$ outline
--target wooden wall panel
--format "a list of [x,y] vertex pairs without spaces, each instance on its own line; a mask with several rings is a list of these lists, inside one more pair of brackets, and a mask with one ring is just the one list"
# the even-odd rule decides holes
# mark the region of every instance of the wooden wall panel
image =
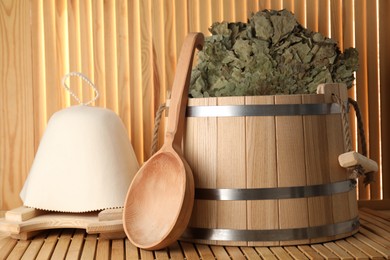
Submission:
[[390,96],[390,64],[389,60],[390,54],[390,30],[389,23],[390,1],[384,0],[379,0],[379,34],[380,78],[380,101],[381,107],[380,111],[381,115],[381,147],[382,167],[382,177],[383,199],[390,199],[390,149],[390,102],[387,100]]
[[23,184],[34,155],[34,127],[32,73],[32,59],[30,21],[31,2],[20,0],[1,1],[0,10],[0,112],[0,209],[7,209],[19,206],[21,202],[19,196],[20,189]]
[[[389,139],[386,135],[389,131],[389,106],[384,97],[388,96],[389,72],[388,51],[386,47],[390,44],[388,28],[388,18],[389,5],[386,0],[378,0],[368,4],[368,0],[225,0],[181,0],[169,1],[147,0],[101,0],[91,1],[71,0],[45,1],[33,0],[22,1],[1,0],[1,69],[0,73],[1,91],[1,150],[0,175],[2,179],[0,186],[1,195],[0,206],[8,208],[21,203],[18,195],[50,116],[56,111],[76,103],[61,86],[61,79],[67,71],[81,71],[94,81],[101,95],[94,105],[109,108],[116,112],[124,122],[140,164],[149,157],[155,113],[159,105],[165,101],[171,88],[176,68],[177,55],[180,51],[183,40],[189,31],[200,31],[209,36],[208,28],[215,21],[246,21],[250,14],[260,10],[285,8],[294,12],[299,22],[313,30],[317,30],[335,39],[342,49],[355,46],[360,54],[360,66],[355,87],[348,92],[351,97],[357,98],[363,112],[371,157],[381,163],[381,172],[376,174],[376,182],[368,189],[361,187],[360,199],[370,199],[390,198],[390,178],[384,172],[389,171],[390,167],[385,158],[389,158]],[[93,93],[81,80],[73,78],[69,80],[73,91],[85,100],[90,99]],[[351,129],[353,136],[357,133],[355,119],[351,116]],[[159,144],[163,142],[163,131],[159,132]],[[355,137],[354,149],[358,148]]]

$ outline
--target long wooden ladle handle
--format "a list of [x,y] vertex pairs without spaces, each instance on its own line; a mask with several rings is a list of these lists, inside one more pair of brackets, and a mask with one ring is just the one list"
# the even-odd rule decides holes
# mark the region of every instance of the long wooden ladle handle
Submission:
[[190,33],[186,37],[182,47],[177,65],[177,68],[172,88],[167,127],[164,144],[172,145],[177,148],[176,150],[180,151],[181,142],[183,134],[186,107],[188,99],[188,91],[194,53],[195,48],[202,49],[204,42],[204,37],[202,33]]

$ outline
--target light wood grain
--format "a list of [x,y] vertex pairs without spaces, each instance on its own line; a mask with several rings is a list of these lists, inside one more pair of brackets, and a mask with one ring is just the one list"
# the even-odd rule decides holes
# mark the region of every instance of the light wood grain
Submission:
[[[217,188],[217,166],[216,161],[218,160],[217,131],[217,118],[205,118],[187,117],[186,121],[186,131],[184,141],[184,152],[186,157],[193,172],[195,184],[195,188],[206,188],[213,189]],[[217,228],[217,202],[212,200],[195,200],[192,216],[189,225],[190,227],[211,228]],[[199,99],[189,99],[189,106],[211,105],[209,106],[217,105],[217,98],[201,98]],[[209,244],[216,244],[216,241],[196,241],[200,243],[205,242]]]
[[[306,174],[306,181],[307,185],[313,185],[330,183],[329,155],[328,150],[328,141],[326,125],[326,119],[322,116],[312,115],[303,117],[304,149],[305,153],[304,155]],[[319,226],[333,224],[332,205],[332,197],[328,196],[322,196],[309,198],[308,199],[309,226]],[[324,95],[302,95],[302,104],[324,103]],[[316,243],[332,239],[329,237],[322,237],[310,239],[310,243]],[[348,206],[348,200],[343,202]]]
[[[390,73],[385,72],[390,70],[390,64],[387,58],[390,54],[390,49],[386,47],[390,45],[390,28],[385,24],[388,24],[387,18],[390,11],[390,3],[385,0],[379,0],[379,16],[383,18],[379,20],[379,43],[380,65],[379,70],[384,73],[380,73],[380,87],[381,85],[380,93],[381,109],[380,111],[382,116],[381,121],[381,128],[382,138],[381,142],[382,146],[382,158],[390,158],[390,136],[385,133],[390,133],[390,117],[389,113],[390,109],[390,103],[386,101],[386,97],[390,95],[390,89],[382,86],[388,86],[390,83]],[[383,199],[390,199],[390,178],[389,174],[384,174],[390,171],[390,160],[382,160],[382,179]]]
[[[217,188],[246,188],[246,162],[245,117],[226,117],[228,118],[219,117],[217,121],[218,128],[217,133],[217,145],[218,149],[217,170]],[[218,216],[217,223],[217,228],[228,229],[246,229],[247,227],[246,221],[247,217],[246,206],[247,208],[246,201],[217,201],[217,212]],[[224,98],[218,98],[217,105],[245,105],[244,97],[226,97]],[[235,241],[231,244],[238,245],[247,245],[246,241],[242,243]],[[228,241],[218,242],[218,244],[230,245]]]
[[95,235],[86,235],[84,230],[74,229],[65,229],[46,231],[32,239],[28,241],[19,241],[0,234],[0,259],[110,259],[295,259],[299,260],[306,259],[341,259],[345,260],[356,259],[390,259],[390,242],[389,238],[390,232],[390,222],[385,218],[379,216],[382,211],[362,211],[361,227],[359,232],[351,237],[331,242],[297,246],[245,247],[206,245],[177,242],[164,249],[156,251],[141,250],[130,243],[128,239],[119,239],[107,240]]
[[[275,117],[271,116],[265,116],[261,117],[246,117],[246,150],[247,188],[264,188],[277,187],[277,161],[276,154]],[[256,230],[279,229],[278,200],[259,200],[257,201],[247,201],[248,223],[246,228]],[[261,104],[274,104],[274,96],[266,96],[264,97],[246,97],[245,101],[246,105]],[[273,242],[251,242],[247,245],[254,246],[271,246],[279,245],[278,241]]]
[[[278,116],[276,119],[276,134],[277,156],[278,168],[277,166],[278,178],[278,187],[303,186],[307,185],[305,165],[305,157],[303,125],[303,121],[302,116]],[[309,227],[308,199],[304,198],[299,199],[293,199],[279,200],[279,227],[282,229],[304,227]],[[295,96],[275,96],[275,104],[300,104],[302,101],[302,97],[299,95]],[[280,244],[287,245],[290,243],[308,243],[310,240],[299,241],[284,242]],[[294,178],[291,178],[291,173],[294,173]]]
[[1,109],[0,116],[0,177],[0,209],[8,209],[17,207],[21,205],[19,194],[21,188],[28,173],[34,154],[34,125],[32,79],[33,76],[31,60],[32,59],[31,40],[32,33],[30,29],[30,11],[32,7],[32,3],[28,1],[2,1],[0,8],[0,24],[1,28],[0,47],[0,55],[2,61],[0,65],[0,105]]
[[[389,132],[389,105],[386,101],[388,94],[389,72],[388,47],[389,41],[388,25],[390,5],[384,0],[369,4],[364,0],[324,1],[282,1],[278,0],[256,1],[250,0],[242,1],[232,0],[227,2],[198,0],[184,1],[179,0],[162,2],[154,0],[137,1],[59,1],[48,3],[35,0],[30,2],[2,0],[0,24],[3,28],[0,47],[2,60],[0,80],[3,86],[0,93],[2,98],[0,127],[1,145],[1,173],[2,178],[0,202],[1,208],[10,209],[20,205],[19,193],[50,115],[58,110],[75,103],[61,87],[60,79],[67,70],[81,71],[91,77],[102,95],[95,105],[114,109],[125,123],[139,162],[144,162],[149,155],[154,115],[157,106],[166,99],[165,94],[172,84],[176,66],[177,54],[187,33],[198,29],[209,35],[208,28],[212,22],[225,20],[245,22],[250,13],[267,8],[284,8],[291,9],[303,25],[315,30],[317,25],[321,32],[332,35],[342,49],[357,46],[360,54],[360,67],[357,73],[357,85],[348,91],[350,96],[358,99],[362,111],[369,140],[370,156],[381,164],[379,173],[375,175],[377,181],[360,198],[390,198],[390,178],[384,173],[390,168],[387,160],[380,162],[380,155],[386,159],[389,154],[389,138],[385,133]],[[90,90],[81,86],[81,82],[74,78],[71,84],[76,92],[85,98],[90,97]],[[350,120],[355,145],[355,121]],[[164,141],[160,132],[160,144]]]

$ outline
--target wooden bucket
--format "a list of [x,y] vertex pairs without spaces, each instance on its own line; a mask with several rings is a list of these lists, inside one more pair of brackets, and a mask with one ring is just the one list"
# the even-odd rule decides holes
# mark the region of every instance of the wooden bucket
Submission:
[[345,152],[340,106],[332,101],[332,93],[339,95],[343,100],[347,101],[347,91],[344,85],[334,84],[320,85],[316,94],[209,98],[190,99],[187,108],[186,132],[183,143],[185,156],[193,171],[195,182],[195,202],[190,224],[180,240],[209,244],[243,246],[293,245],[324,242],[349,236],[357,232],[359,226],[355,185],[356,181],[348,178],[348,173],[338,165],[338,156]]

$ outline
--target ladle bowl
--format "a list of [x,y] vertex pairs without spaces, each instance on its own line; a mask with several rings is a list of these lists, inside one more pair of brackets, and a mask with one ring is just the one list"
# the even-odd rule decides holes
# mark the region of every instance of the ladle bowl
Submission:
[[125,232],[130,241],[136,246],[144,249],[155,250],[163,248],[177,240],[187,227],[191,214],[194,201],[194,182],[191,169],[182,154],[181,147],[185,117],[185,110],[188,98],[188,90],[194,52],[196,47],[202,48],[204,40],[203,33],[190,33],[186,38],[182,47],[173,84],[167,126],[164,143],[160,150],[149,159],[140,169],[133,180],[128,191],[124,206],[123,223]]

